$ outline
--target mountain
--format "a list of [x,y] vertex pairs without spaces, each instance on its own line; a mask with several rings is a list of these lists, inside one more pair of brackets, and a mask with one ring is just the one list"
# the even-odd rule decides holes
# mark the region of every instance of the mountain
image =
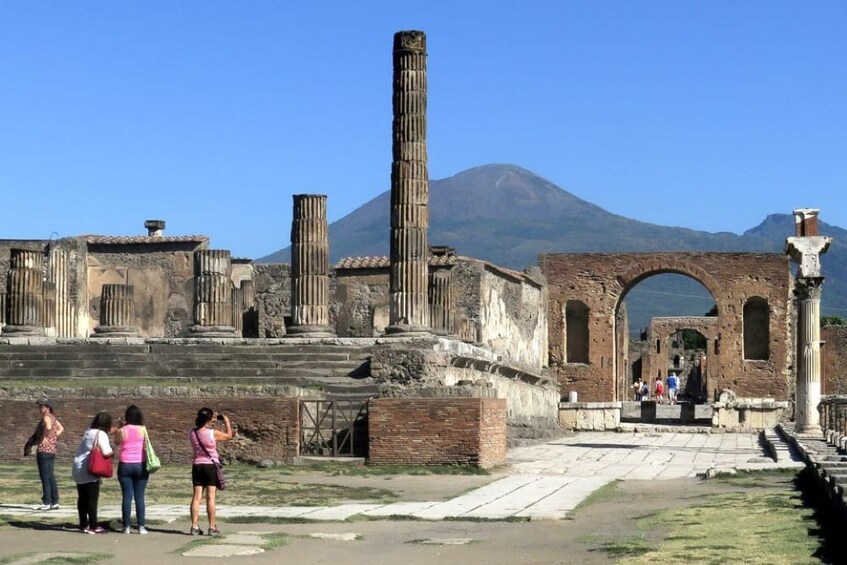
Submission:
[[[573,195],[532,172],[513,165],[486,165],[467,170],[449,178],[430,181],[430,244],[454,246],[460,254],[484,259],[509,268],[520,269],[536,264],[538,254],[552,252],[746,251],[781,252],[786,238],[795,232],[792,214],[771,214],[759,225],[740,235],[727,232],[713,233],[646,223],[613,214]],[[697,315],[705,313],[713,302],[703,286],[683,276],[661,275],[641,282],[626,298],[632,327],[643,327],[651,315]],[[330,226],[330,249],[333,263],[346,256],[388,255],[390,192],[386,191]],[[824,314],[847,313],[847,230],[821,223],[821,233],[834,237],[833,245],[821,261],[827,278],[823,302]],[[288,262],[291,249],[285,248],[256,261],[261,262]]]

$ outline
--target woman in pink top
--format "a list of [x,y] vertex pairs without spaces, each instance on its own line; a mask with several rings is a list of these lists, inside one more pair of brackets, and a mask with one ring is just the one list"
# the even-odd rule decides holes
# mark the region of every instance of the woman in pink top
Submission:
[[[193,487],[193,495],[190,506],[191,522],[190,535],[202,535],[202,531],[199,526],[199,511],[204,489],[206,493],[206,502],[209,524],[208,535],[214,536],[220,533],[216,526],[216,513],[215,498],[217,487],[217,476],[215,466],[220,462],[217,450],[217,442],[230,440],[233,436],[231,422],[227,416],[217,414],[209,408],[203,408],[198,411],[194,429],[189,432],[189,437],[193,451],[192,479]],[[224,423],[225,431],[218,430],[213,427],[217,419]]]
[[130,405],[125,412],[124,421],[116,433],[115,438],[120,447],[119,454],[119,462],[117,476],[122,490],[122,511],[123,533],[127,534],[131,533],[131,511],[133,498],[135,500],[138,534],[147,534],[145,518],[145,492],[149,477],[144,460],[145,454],[146,429],[143,423],[143,414],[136,405]]

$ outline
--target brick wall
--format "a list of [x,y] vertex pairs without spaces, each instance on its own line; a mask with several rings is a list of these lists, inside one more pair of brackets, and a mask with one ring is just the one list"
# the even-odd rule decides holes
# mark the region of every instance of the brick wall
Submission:
[[489,468],[505,462],[507,441],[506,412],[506,399],[486,398],[411,398],[405,399],[382,398],[369,401],[369,463],[374,464],[419,464],[430,465],[471,464]]
[[829,326],[821,329],[821,340],[825,343],[822,349],[822,393],[826,395],[847,394],[847,327]]
[[[191,455],[188,433],[200,408],[209,407],[225,413],[229,416],[237,432],[236,439],[220,444],[220,452],[224,460],[260,461],[266,459],[289,462],[299,454],[299,400],[295,398],[220,398],[187,399],[161,398],[145,398],[134,401],[142,411],[154,446],[163,463],[190,463]],[[115,421],[124,414],[128,401],[119,399],[53,399],[55,412],[66,431],[59,439],[58,459],[67,462],[72,459],[84,432],[97,412],[101,410],[109,411]],[[22,453],[24,444],[41,416],[33,400],[0,400],[0,462],[25,461]]]

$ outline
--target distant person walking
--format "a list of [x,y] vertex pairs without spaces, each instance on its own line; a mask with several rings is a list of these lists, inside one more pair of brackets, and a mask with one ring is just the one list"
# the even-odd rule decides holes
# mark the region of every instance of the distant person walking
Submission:
[[674,404],[677,402],[679,385],[679,380],[678,376],[674,373],[670,373],[667,379],[668,396],[668,400],[670,404]]
[[79,527],[81,532],[88,534],[103,534],[108,531],[97,523],[97,516],[101,478],[89,471],[89,458],[93,449],[98,446],[105,457],[110,458],[114,453],[109,441],[109,434],[115,432],[112,428],[112,417],[106,412],[99,412],[92,421],[90,427],[86,430],[77,450],[73,463],[72,472],[73,478],[77,485],[78,497],[77,507],[79,516]]
[[[190,505],[190,512],[191,520],[190,535],[202,535],[203,533],[199,526],[199,517],[200,505],[204,490],[209,527],[207,533],[211,537],[220,533],[216,525],[216,504],[215,499],[218,486],[216,467],[221,464],[217,448],[217,442],[230,440],[233,436],[232,426],[228,416],[215,413],[209,408],[202,408],[198,412],[195,422],[195,428],[188,432],[193,451],[192,477],[193,489],[193,495]],[[224,431],[214,429],[215,421],[223,421]]]
[[634,395],[634,401],[641,401],[642,391],[642,383],[639,377],[634,383],[632,387]]
[[664,404],[665,400],[665,391],[664,384],[660,376],[656,381],[655,388],[655,395],[657,403]]
[[645,401],[645,400],[649,400],[650,396],[650,390],[649,383],[646,381],[642,383],[641,394],[640,400]]
[[147,533],[145,517],[145,493],[149,478],[149,474],[144,463],[145,445],[147,432],[141,410],[135,405],[130,405],[126,410],[122,424],[115,433],[115,439],[119,447],[119,460],[117,476],[121,488],[122,498],[122,519],[123,533],[127,534],[131,533],[131,513],[133,499],[135,503],[138,533],[143,535]]
[[42,490],[42,505],[36,509],[41,510],[54,510],[60,508],[58,488],[54,470],[57,450],[57,439],[64,432],[64,428],[55,415],[52,403],[47,398],[37,401],[41,417],[36,427],[31,440],[36,446],[36,458]]

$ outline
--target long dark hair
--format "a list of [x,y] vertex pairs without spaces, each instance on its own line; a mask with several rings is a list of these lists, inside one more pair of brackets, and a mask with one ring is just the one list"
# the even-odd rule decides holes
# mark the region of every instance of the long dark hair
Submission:
[[124,420],[126,424],[135,425],[139,426],[143,425],[143,416],[141,411],[135,404],[128,406],[125,412]]
[[93,429],[97,429],[105,431],[108,433],[111,429],[112,425],[112,420],[111,416],[108,412],[102,411],[97,413],[91,423],[90,428]]
[[213,410],[207,407],[199,409],[195,422],[195,428],[199,429],[204,426],[212,419],[213,415]]

